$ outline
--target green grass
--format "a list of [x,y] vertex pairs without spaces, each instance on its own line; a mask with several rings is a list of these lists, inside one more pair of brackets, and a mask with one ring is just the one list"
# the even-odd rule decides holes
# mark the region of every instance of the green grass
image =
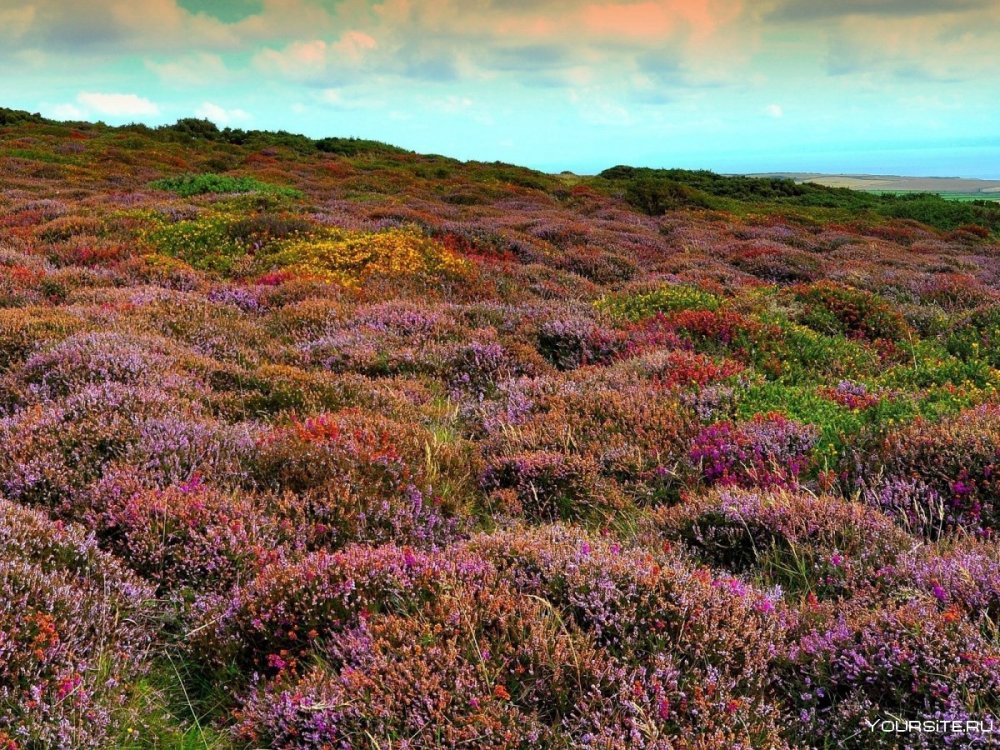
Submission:
[[131,692],[129,705],[124,707],[126,714],[134,719],[126,724],[110,746],[111,750],[231,750],[234,746],[229,737],[213,728],[213,724],[225,710],[228,699],[222,692],[213,694],[208,686],[199,684],[199,678],[191,673],[184,662],[168,656],[157,664],[146,678],[136,683]]
[[300,198],[303,194],[296,189],[263,182],[251,177],[209,174],[189,175],[166,178],[150,183],[150,187],[174,193],[183,197],[190,197],[206,194],[234,194],[257,193],[285,195],[291,197]]
[[16,158],[53,164],[78,164],[80,160],[66,156],[45,151],[19,148],[10,148],[0,152],[0,156]]

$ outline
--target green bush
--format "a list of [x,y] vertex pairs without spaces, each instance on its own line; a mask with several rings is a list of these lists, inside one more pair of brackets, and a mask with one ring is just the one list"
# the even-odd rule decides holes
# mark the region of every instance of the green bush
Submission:
[[607,296],[597,301],[596,305],[598,309],[616,319],[634,322],[650,317],[658,313],[667,313],[685,310],[717,310],[722,302],[718,296],[693,286],[685,285],[667,285],[649,292],[637,293],[624,293]]
[[250,177],[210,174],[199,174],[165,178],[149,183],[153,188],[175,193],[183,197],[189,197],[206,194],[262,193],[286,195],[292,197],[302,197],[302,192],[292,188],[269,184]]

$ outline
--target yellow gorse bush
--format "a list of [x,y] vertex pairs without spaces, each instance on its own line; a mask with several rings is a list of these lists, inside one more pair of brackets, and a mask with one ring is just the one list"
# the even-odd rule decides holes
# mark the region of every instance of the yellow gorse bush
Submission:
[[271,259],[276,265],[305,275],[318,277],[347,286],[356,286],[373,277],[435,276],[462,277],[469,268],[468,262],[434,239],[425,236],[415,229],[410,228],[374,233],[350,231],[338,231],[334,236],[297,240],[287,245]]
[[470,263],[437,240],[427,236],[416,226],[376,232],[321,227],[286,238],[248,234],[239,225],[247,218],[246,214],[230,211],[212,211],[188,220],[167,223],[162,216],[148,216],[148,228],[138,236],[143,245],[161,256],[168,256],[200,270],[213,271],[226,276],[241,276],[280,270],[354,287],[372,278],[434,277],[461,278],[470,270]]

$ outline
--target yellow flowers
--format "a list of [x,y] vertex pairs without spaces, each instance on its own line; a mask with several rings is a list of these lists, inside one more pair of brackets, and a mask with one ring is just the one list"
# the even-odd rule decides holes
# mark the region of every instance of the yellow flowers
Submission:
[[[381,232],[370,232],[315,226],[299,220],[303,226],[287,232],[280,221],[264,222],[258,217],[232,212],[216,211],[174,223],[150,222],[154,228],[139,237],[142,244],[202,271],[212,271],[225,276],[247,276],[281,270],[300,276],[317,278],[355,288],[371,278],[463,278],[471,267],[460,255],[415,227],[399,228]],[[285,224],[294,224],[297,219],[284,217]]]
[[357,286],[373,277],[393,278],[408,276],[430,276],[461,277],[468,269],[470,264],[445,246],[413,229],[395,229],[385,232],[375,233],[341,231],[330,237],[293,241],[270,259],[278,265],[308,276],[315,276],[347,286]]

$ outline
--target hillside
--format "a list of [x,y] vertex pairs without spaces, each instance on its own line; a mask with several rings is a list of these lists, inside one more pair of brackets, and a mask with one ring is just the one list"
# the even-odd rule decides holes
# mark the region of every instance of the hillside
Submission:
[[[591,178],[416,154],[374,141],[220,129],[197,119],[158,129],[57,122],[0,109],[0,749],[9,750],[182,748],[298,750],[476,748],[893,748],[897,737],[866,730],[875,720],[986,721],[1000,712],[1000,396],[1000,204],[865,193],[797,181],[617,166]],[[931,748],[991,741],[961,724],[925,737]]]

